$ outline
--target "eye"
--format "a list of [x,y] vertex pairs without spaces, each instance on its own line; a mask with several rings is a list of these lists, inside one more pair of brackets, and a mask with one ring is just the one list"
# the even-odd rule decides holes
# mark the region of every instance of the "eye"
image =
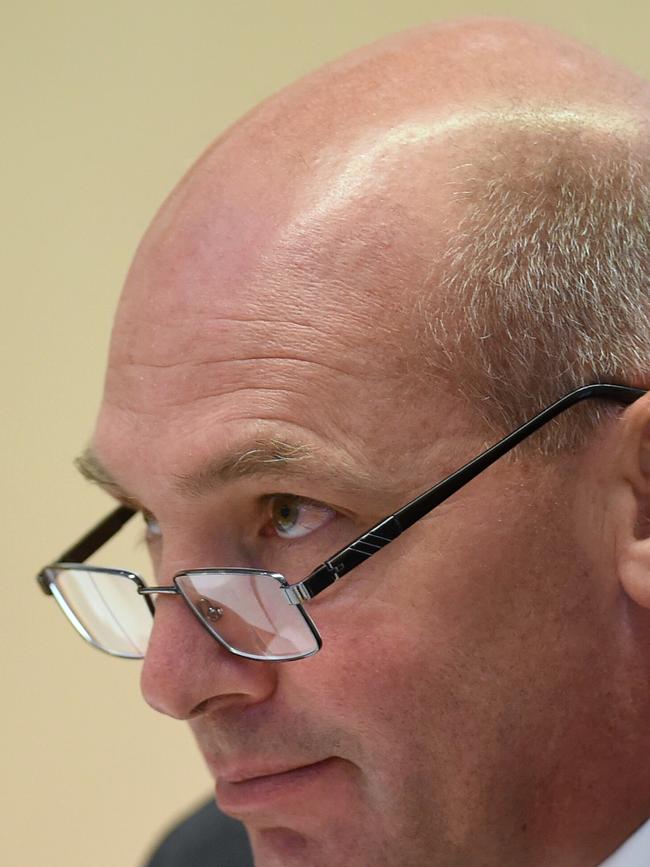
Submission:
[[265,535],[273,535],[285,539],[291,539],[305,536],[323,526],[335,517],[336,513],[332,508],[320,503],[294,495],[286,494],[279,494],[271,497],[269,501],[269,508],[270,514],[268,523],[264,529]]
[[142,511],[142,515],[145,525],[145,540],[148,544],[152,544],[158,542],[162,535],[160,527],[155,517],[150,513]]

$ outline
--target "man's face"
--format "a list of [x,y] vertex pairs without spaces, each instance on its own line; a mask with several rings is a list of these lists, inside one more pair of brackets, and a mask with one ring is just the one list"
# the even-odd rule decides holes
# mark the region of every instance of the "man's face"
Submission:
[[[385,550],[307,605],[325,643],[316,657],[283,664],[255,662],[231,656],[208,635],[180,599],[160,597],[142,679],[144,696],[154,708],[189,722],[216,781],[217,804],[246,823],[259,867],[286,865],[468,865],[480,851],[481,864],[533,863],[538,809],[562,784],[564,759],[581,746],[597,703],[598,684],[580,681],[608,627],[600,602],[585,586],[586,565],[575,551],[572,490],[536,462],[499,463]],[[156,583],[166,583],[181,569],[214,566],[271,568],[295,582],[351,539],[479,451],[485,443],[468,410],[440,387],[409,386],[408,301],[400,301],[390,264],[404,252],[388,218],[378,230],[359,231],[359,209],[317,226],[274,204],[267,187],[253,192],[244,174],[211,163],[210,175],[200,167],[160,215],[138,253],[118,312],[104,401],[94,440],[95,451],[117,480],[155,519],[160,531],[150,535]],[[295,447],[294,459],[269,464],[266,460],[280,442]]]

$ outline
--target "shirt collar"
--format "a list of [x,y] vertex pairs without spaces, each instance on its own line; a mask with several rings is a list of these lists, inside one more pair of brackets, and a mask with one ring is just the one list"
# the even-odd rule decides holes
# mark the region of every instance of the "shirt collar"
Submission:
[[650,819],[641,826],[611,855],[603,863],[599,867],[648,867],[650,863]]

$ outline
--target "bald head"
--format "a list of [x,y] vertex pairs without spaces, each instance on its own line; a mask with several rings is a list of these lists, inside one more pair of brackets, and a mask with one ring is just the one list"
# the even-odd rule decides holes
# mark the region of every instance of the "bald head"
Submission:
[[[588,378],[623,377],[628,369],[639,379],[639,352],[649,333],[632,311],[647,288],[648,166],[650,86],[598,53],[544,28],[511,21],[471,20],[429,26],[392,37],[330,64],[274,96],[245,116],[208,149],[165,203],[142,244],[121,303],[117,326],[130,334],[133,306],[154,294],[166,318],[190,307],[207,314],[218,302],[227,311],[244,307],[254,316],[299,319],[353,339],[379,334],[388,347],[365,363],[403,374],[403,365],[431,371],[446,380],[471,380],[491,423],[501,426],[507,404],[518,419],[529,408],[516,397],[530,392],[522,370],[537,375],[558,335],[532,345],[531,330],[543,334],[544,324],[524,317],[535,296],[548,322],[558,319],[585,263],[570,252],[589,251],[593,274],[601,276],[599,304],[619,294],[639,334],[619,333],[629,350],[601,363],[585,348],[581,364],[560,361],[548,384],[551,396]],[[559,268],[550,299],[542,284],[551,257]],[[593,309],[594,288],[590,283],[576,300],[577,308]],[[593,334],[593,342],[612,351],[617,335]],[[525,344],[530,346],[505,359],[504,344]],[[603,313],[604,322],[622,313],[614,306]],[[513,267],[507,249],[524,251]],[[514,310],[503,330],[503,308]],[[570,367],[573,378],[561,380],[560,370]],[[621,266],[621,249],[634,254]],[[574,231],[582,232],[582,242],[570,239]],[[589,221],[602,209],[602,220]],[[566,333],[561,342],[575,344]]]
[[[647,84],[600,54],[545,28],[510,21],[474,20],[434,25],[394,36],[364,48],[326,66],[268,99],[238,122],[209,149],[195,169],[208,171],[228,158],[254,176],[259,168],[274,177],[278,174],[289,188],[302,188],[314,207],[334,206],[336,193],[346,192],[351,199],[378,169],[383,176],[454,133],[465,131],[468,145],[484,125],[499,122],[519,129],[551,124],[625,134],[648,127],[650,112],[650,90]],[[319,180],[329,185],[337,180],[324,202]]]
[[[623,68],[594,51],[546,28],[507,20],[471,19],[464,21],[432,25],[393,36],[345,56],[292,85],[253,110],[216,143],[216,148],[243,141],[238,137],[249,132],[262,154],[268,154],[269,144],[281,137],[286,165],[296,158],[325,157],[360,145],[363,136],[375,134],[376,149],[368,158],[390,157],[393,147],[433,141],[456,129],[470,128],[490,117],[502,117],[504,122],[535,123],[535,116],[609,129],[647,124],[650,101],[648,86]],[[293,170],[301,175],[309,166],[296,164]],[[390,130],[394,134],[379,138]]]

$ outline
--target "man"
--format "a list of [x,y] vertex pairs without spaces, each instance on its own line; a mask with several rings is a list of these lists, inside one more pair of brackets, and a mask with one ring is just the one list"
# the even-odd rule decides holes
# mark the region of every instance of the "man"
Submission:
[[[136,254],[117,313],[103,403],[91,448],[79,465],[128,507],[112,517],[118,524],[138,508],[145,516],[157,590],[130,587],[141,614],[156,599],[154,630],[135,621],[85,618],[86,636],[112,652],[145,657],[141,689],[152,708],[189,723],[216,782],[216,804],[246,826],[257,867],[346,864],[358,867],[593,867],[620,848],[607,865],[650,865],[650,685],[650,381],[648,309],[650,209],[650,87],[586,48],[545,30],[513,22],[472,20],[424,28],[378,43],[305,78],[248,114],[206,152],[163,205]],[[516,437],[406,510],[405,504],[566,394],[568,398]],[[63,599],[88,598],[83,581],[107,576],[52,566],[40,580]],[[75,562],[84,560],[93,545],[71,550]]]

